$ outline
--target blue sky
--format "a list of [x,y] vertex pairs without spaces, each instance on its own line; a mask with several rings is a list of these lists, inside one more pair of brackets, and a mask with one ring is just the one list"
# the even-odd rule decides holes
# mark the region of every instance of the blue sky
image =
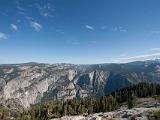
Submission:
[[160,0],[0,0],[0,64],[9,63],[37,62],[54,63],[67,63],[84,64],[116,62],[126,62],[138,60],[151,59],[160,58]]

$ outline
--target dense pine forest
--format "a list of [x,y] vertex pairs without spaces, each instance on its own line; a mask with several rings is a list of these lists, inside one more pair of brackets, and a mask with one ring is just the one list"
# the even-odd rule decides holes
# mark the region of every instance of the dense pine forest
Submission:
[[23,112],[15,114],[11,114],[11,111],[4,107],[1,107],[0,112],[0,119],[5,120],[7,120],[8,116],[13,116],[18,120],[48,120],[54,118],[61,117],[67,115],[82,115],[80,114],[86,115],[94,113],[111,111],[119,109],[120,107],[123,103],[127,103],[129,109],[135,106],[137,98],[159,96],[160,94],[160,85],[158,84],[141,83],[136,85],[118,90],[114,92],[107,96],[97,97],[94,96],[85,98],[79,100],[75,98],[71,100],[63,101],[51,101],[44,103],[34,105],[33,104],[29,110],[24,110]]

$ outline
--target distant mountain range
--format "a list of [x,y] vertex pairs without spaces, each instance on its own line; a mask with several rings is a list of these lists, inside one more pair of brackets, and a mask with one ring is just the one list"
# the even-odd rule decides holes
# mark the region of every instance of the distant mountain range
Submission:
[[6,64],[0,65],[0,103],[4,105],[12,105],[21,106],[26,108],[33,104],[50,100],[56,100],[65,99],[63,100],[71,99],[75,97],[79,98],[83,98],[89,96],[96,96],[98,97],[109,94],[111,92],[124,87],[133,85],[142,82],[156,83],[160,83],[160,60],[159,59],[155,60],[141,61],[121,64],[114,64],[116,63],[108,64],[80,65],[68,64],[62,63],[64,64],[53,64],[35,63],[33,62],[21,64]]

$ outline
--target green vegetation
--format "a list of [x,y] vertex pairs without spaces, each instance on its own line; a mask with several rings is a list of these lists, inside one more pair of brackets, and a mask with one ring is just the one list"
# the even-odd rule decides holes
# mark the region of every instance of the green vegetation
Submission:
[[149,120],[159,120],[160,118],[160,110],[156,111],[151,112],[149,116],[148,117]]
[[154,97],[160,104],[160,95],[155,95]]
[[101,99],[97,100],[97,99],[92,97],[84,99],[78,100],[75,98],[71,100],[55,102],[56,101],[47,102],[49,103],[39,104],[32,106],[32,109],[31,109],[27,111],[23,111],[25,112],[21,113],[21,120],[26,120],[26,118],[34,120],[48,120],[54,118],[60,117],[66,115],[74,115],[83,114],[85,113],[90,114],[98,112],[103,112],[110,111],[114,110],[118,108],[118,103],[117,103],[115,98],[114,97],[110,95],[111,96],[102,97]]
[[0,119],[3,120],[8,120],[9,118],[9,110],[8,109],[1,106],[0,109]]
[[[20,111],[17,109],[12,109],[8,107],[5,107],[0,105],[0,120],[12,120],[10,119],[17,120],[20,118],[21,118],[20,115]],[[13,118],[14,118],[15,119],[13,119]]]
[[136,104],[137,102],[137,97],[133,94],[132,94],[128,96],[127,104],[129,109],[133,108]]
[[[112,111],[118,109],[123,103],[127,103],[129,109],[130,108],[135,107],[137,98],[145,97],[156,96],[160,95],[160,85],[158,84],[154,84],[140,83],[140,84],[130,87],[118,90],[114,92],[107,96],[104,96],[100,98],[92,97],[84,98],[79,100],[75,98],[71,100],[63,101],[50,101],[48,102],[35,105],[34,105],[28,110],[22,112],[18,114],[16,119],[19,120],[48,120],[54,118],[61,117],[67,115],[71,115],[90,114],[94,113]],[[7,111],[3,110],[4,111],[0,111],[0,116],[4,118],[9,115]],[[152,114],[154,115],[152,116],[159,117],[159,112],[157,113],[158,112]]]

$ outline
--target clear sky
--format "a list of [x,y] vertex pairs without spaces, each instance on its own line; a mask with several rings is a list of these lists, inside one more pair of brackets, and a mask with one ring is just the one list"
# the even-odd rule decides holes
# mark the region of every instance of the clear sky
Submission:
[[0,0],[0,64],[9,63],[37,62],[54,63],[69,63],[84,64],[116,62],[121,62],[139,60],[143,59],[160,57],[160,0]]

